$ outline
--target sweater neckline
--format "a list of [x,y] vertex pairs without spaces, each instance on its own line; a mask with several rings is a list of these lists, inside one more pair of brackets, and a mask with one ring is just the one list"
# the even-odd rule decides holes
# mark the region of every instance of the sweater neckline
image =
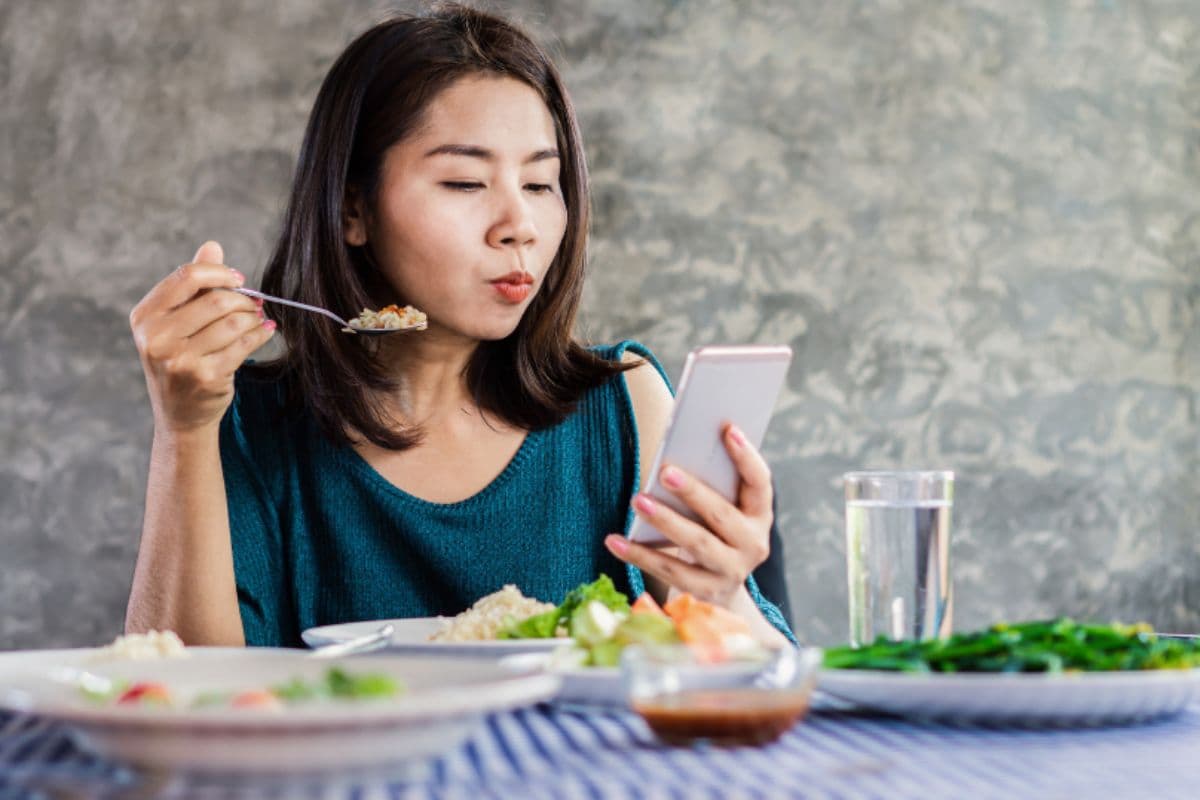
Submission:
[[532,430],[526,434],[516,452],[502,470],[484,487],[469,497],[449,503],[434,502],[410,493],[391,482],[348,444],[325,441],[325,445],[331,448],[335,457],[386,495],[404,505],[434,511],[446,511],[467,510],[484,502],[514,480],[522,468],[533,456],[539,448],[545,433],[543,430]]

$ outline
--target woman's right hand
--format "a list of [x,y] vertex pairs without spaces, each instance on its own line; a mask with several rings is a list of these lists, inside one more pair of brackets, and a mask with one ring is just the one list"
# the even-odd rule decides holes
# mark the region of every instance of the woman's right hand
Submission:
[[152,288],[130,313],[131,327],[146,377],[157,430],[172,433],[188,433],[216,427],[233,399],[233,374],[248,356],[272,337],[276,323],[264,318],[260,302],[235,292],[217,290],[238,287],[246,281],[240,272],[224,266],[221,245],[210,241],[201,246],[191,263],[183,265]]

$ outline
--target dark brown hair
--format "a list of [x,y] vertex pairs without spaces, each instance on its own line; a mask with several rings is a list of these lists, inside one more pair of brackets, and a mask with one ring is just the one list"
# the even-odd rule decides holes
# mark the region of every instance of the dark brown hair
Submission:
[[[386,150],[415,131],[431,101],[459,78],[478,74],[506,76],[522,81],[539,92],[554,119],[567,221],[564,237],[540,289],[513,333],[502,340],[482,342],[467,364],[465,379],[477,405],[508,423],[527,429],[545,428],[564,419],[584,393],[627,367],[602,359],[577,342],[572,334],[584,280],[589,209],[587,169],[575,112],[557,70],[546,53],[525,32],[497,16],[461,5],[439,5],[420,15],[393,17],[367,30],[347,47],[325,77],[310,115],[278,241],[263,277],[263,291],[335,310],[379,307],[378,299],[390,294],[366,247],[350,247],[343,239],[345,205],[354,193],[373,206]],[[387,414],[379,398],[394,386],[368,337],[350,336],[310,314],[285,308],[274,312],[287,348],[283,356],[258,370],[283,380],[291,405],[310,409],[326,432],[343,442],[358,434],[383,447],[402,450],[419,442],[420,430],[402,426]]]

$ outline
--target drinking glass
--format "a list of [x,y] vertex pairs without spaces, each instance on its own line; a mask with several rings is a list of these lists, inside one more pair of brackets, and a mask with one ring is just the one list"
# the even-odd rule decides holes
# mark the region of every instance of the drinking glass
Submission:
[[867,645],[880,636],[895,640],[939,638],[949,634],[952,622],[949,551],[954,475],[951,471],[874,471],[845,473],[847,568],[849,595],[849,638],[852,646]]

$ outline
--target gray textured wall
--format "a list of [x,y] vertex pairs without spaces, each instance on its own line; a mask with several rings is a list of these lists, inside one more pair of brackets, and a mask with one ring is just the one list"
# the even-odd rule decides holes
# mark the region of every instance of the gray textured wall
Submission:
[[[948,466],[959,472],[954,551],[959,626],[1052,613],[1146,619],[1165,628],[1200,630],[1200,423],[1200,4],[1193,0],[1061,2],[903,0],[718,2],[574,0],[515,4],[518,15],[556,38],[582,119],[594,177],[596,219],[585,333],[596,339],[636,336],[656,348],[675,375],[690,345],[724,341],[790,342],[798,355],[766,448],[779,482],[790,578],[800,631],[820,643],[845,637],[845,607],[840,474],[849,467]],[[262,267],[307,111],[325,69],[349,37],[375,18],[379,3],[299,0],[270,9],[256,1],[4,0],[0,16],[0,648],[96,643],[118,632],[138,538],[150,427],[142,377],[128,333],[127,312],[147,288],[209,236],[223,241],[230,263],[256,275]]]

